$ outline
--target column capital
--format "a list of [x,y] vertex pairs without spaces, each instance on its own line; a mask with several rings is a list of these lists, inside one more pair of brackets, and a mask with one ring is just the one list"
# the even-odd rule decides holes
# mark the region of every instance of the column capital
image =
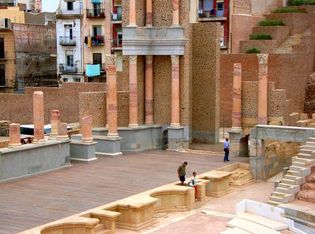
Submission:
[[257,54],[259,64],[261,65],[265,65],[268,64],[268,60],[269,54]]
[[145,55],[145,60],[146,64],[152,64],[153,62],[153,56],[151,55],[147,55],[146,57]]
[[171,61],[172,65],[178,65],[179,63],[179,56],[177,55],[171,55]]
[[131,56],[129,56],[129,64],[137,64],[137,56],[135,55]]
[[241,76],[242,68],[242,67],[241,63],[234,63],[233,68],[233,75],[236,76]]

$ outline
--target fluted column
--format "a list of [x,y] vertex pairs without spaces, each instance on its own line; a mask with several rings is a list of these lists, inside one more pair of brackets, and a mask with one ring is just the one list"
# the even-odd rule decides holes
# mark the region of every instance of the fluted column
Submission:
[[146,0],[146,26],[150,26],[148,27],[152,26],[152,22],[153,18],[151,17],[153,17],[152,12],[153,14],[152,7],[152,0]]
[[241,63],[236,63],[234,64],[233,73],[233,100],[232,119],[232,129],[235,130],[241,130],[241,119],[242,115],[241,110],[241,95],[242,75],[242,70]]
[[179,0],[172,0],[173,12],[173,17],[172,26],[179,26]]
[[42,91],[35,91],[33,94],[33,113],[34,133],[34,142],[36,142],[44,140],[44,96]]
[[129,0],[129,26],[136,26],[136,0]]
[[267,103],[268,99],[267,95],[268,83],[267,85],[268,80],[267,75],[268,77],[268,54],[258,54],[259,69],[258,80],[258,124],[267,124],[267,119],[268,115],[267,110],[268,106]]
[[118,136],[117,115],[117,86],[116,79],[117,81],[116,64],[116,56],[114,55],[106,55],[106,61],[105,59],[106,66],[107,78],[108,88],[107,92],[108,92],[107,98],[108,114],[107,113],[108,119],[108,136]]
[[180,125],[180,98],[179,93],[180,87],[179,78],[180,80],[179,73],[179,56],[171,56],[172,69],[171,86],[171,126],[174,127],[179,127]]
[[146,56],[145,59],[146,62],[145,67],[145,124],[148,125],[153,125],[153,113],[154,109],[153,92],[153,56]]
[[129,127],[134,128],[138,127],[138,99],[137,80],[137,56],[129,56]]
[[11,123],[9,126],[9,146],[12,147],[21,145],[20,127],[20,124],[15,123]]
[[50,137],[52,138],[56,138],[58,134],[58,127],[60,123],[60,111],[58,110],[52,110],[50,111],[51,125],[51,130]]
[[92,127],[93,125],[93,117],[90,115],[82,118],[81,122],[81,126],[82,140],[84,143],[92,143],[93,141]]

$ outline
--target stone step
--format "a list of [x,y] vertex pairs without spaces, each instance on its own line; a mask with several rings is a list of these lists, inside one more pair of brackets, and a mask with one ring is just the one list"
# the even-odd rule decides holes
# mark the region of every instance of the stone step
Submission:
[[303,145],[299,147],[301,148],[300,149],[312,150],[313,152],[315,150],[315,146],[309,145]]
[[276,196],[270,196],[269,198],[270,200],[278,203],[287,204],[288,203],[288,199]]
[[315,152],[314,154],[312,153],[302,153],[300,149],[300,153],[299,153],[296,155],[300,158],[313,159],[315,159]]
[[313,151],[314,150],[311,150],[302,148],[299,150],[299,154],[310,154],[311,155]]
[[269,201],[268,199],[267,204],[274,206],[278,206],[283,204],[283,203],[270,200]]
[[287,173],[287,175],[299,176],[300,177],[304,176],[302,171],[300,171],[288,170]]
[[285,179],[283,179],[280,181],[286,184],[296,185],[300,185],[298,184],[296,184],[295,180],[287,179],[283,178]]
[[302,167],[306,168],[310,166],[310,164],[303,162],[292,162],[292,166]]
[[309,140],[307,141],[311,142],[315,142],[315,137],[314,136],[307,139]]
[[303,177],[292,175],[286,174],[283,178],[285,179],[294,180],[296,184],[301,184],[305,182],[305,178]]
[[[290,194],[278,192],[277,193],[276,191],[272,193],[270,199],[276,201],[280,201],[284,203],[288,203],[295,200],[295,194]],[[277,199],[280,198],[282,200]],[[277,196],[278,198],[276,198]]]
[[276,186],[275,192],[277,192],[291,194],[291,190],[287,188],[285,188],[278,186],[277,188]]
[[237,218],[241,218],[255,223],[260,225],[264,226],[273,230],[279,231],[283,230],[288,229],[288,225],[284,223],[268,218],[254,214],[246,212],[243,213],[237,216]]
[[280,187],[288,189],[290,194],[295,194],[300,191],[300,185],[297,185],[287,184],[282,181],[282,182],[279,183],[278,187]]
[[248,232],[244,230],[237,228],[229,228],[226,230],[219,233],[222,234],[251,234],[251,232]]
[[291,166],[290,165],[289,170],[298,171],[299,171],[304,175],[302,176],[307,176],[309,175],[311,171],[310,172],[310,168],[308,168],[297,166]]
[[310,146],[315,146],[315,142],[309,141],[308,141],[304,144]]
[[263,226],[246,220],[239,218],[235,218],[233,219],[227,223],[228,228],[229,227],[238,228],[246,231],[251,233],[268,234],[280,234],[280,232],[273,230]]
[[298,162],[305,163],[309,165],[315,163],[315,159],[304,158],[297,156],[296,156],[292,158],[292,162]]

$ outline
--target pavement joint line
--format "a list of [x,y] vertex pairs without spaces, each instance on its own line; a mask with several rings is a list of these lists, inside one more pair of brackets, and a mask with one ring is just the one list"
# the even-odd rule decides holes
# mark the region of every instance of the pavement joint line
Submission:
[[219,217],[230,218],[232,219],[236,217],[236,216],[230,213],[223,212],[211,210],[201,210],[201,213],[205,214],[209,216],[214,216]]

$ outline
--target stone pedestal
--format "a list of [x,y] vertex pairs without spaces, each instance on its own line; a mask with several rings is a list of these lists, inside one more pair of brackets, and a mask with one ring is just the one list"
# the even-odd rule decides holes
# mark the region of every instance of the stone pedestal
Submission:
[[71,160],[82,161],[86,161],[86,162],[95,160],[97,159],[95,156],[95,150],[96,142],[86,143],[83,142],[78,140],[72,140],[70,144],[70,156]]
[[68,140],[69,139],[67,131],[67,123],[60,123],[58,127],[58,133],[57,140],[61,141],[66,140]]
[[58,133],[58,127],[60,123],[60,111],[58,110],[52,110],[50,111],[51,125],[51,130],[50,137],[51,139],[55,139],[57,137]]
[[93,120],[91,115],[89,116],[83,117],[81,121],[81,125],[82,141],[85,143],[93,143],[92,128]]
[[213,196],[217,197],[222,196],[230,192],[229,183],[229,178],[231,174],[230,172],[218,171],[210,171],[212,172],[206,174],[203,178],[209,180],[209,182],[206,186],[206,195],[209,196]]
[[168,128],[168,150],[179,150],[184,148],[185,141],[184,140],[184,128],[182,127],[172,127],[172,126]]
[[11,147],[20,146],[21,144],[20,128],[20,124],[12,123],[9,126],[9,147]]
[[106,156],[118,156],[122,155],[121,149],[120,145],[121,139],[120,137],[99,136],[94,136],[94,140],[97,142],[96,147],[96,153],[97,155]]
[[240,140],[242,136],[242,130],[239,128],[232,128],[229,132],[229,138],[231,146],[230,145],[230,150],[232,154],[239,156],[240,142]]

